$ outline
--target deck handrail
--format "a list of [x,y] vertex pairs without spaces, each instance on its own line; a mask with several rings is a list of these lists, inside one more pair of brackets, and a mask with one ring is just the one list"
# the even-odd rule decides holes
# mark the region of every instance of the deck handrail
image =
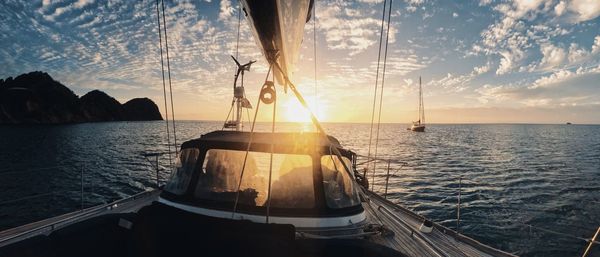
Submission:
[[[160,192],[160,189],[153,189],[155,190],[139,192],[135,194],[112,202],[89,207],[85,209],[73,212],[66,213],[55,217],[38,221],[24,225],[0,231],[0,246],[8,242],[13,239],[36,233],[49,233],[61,227],[61,225],[76,221],[80,219],[89,217],[106,210],[111,210],[128,201],[138,199],[149,194]],[[24,229],[27,226],[32,226],[32,228]]]
[[[385,184],[383,185],[384,189],[384,195],[383,193],[384,198],[387,198],[387,193],[389,185],[389,177],[394,176],[408,164],[408,162],[402,161],[394,160],[390,158],[370,157],[362,155],[357,154],[356,157],[365,158],[369,159],[362,162],[355,163],[354,167],[362,166],[367,164],[367,167],[365,168],[363,176],[366,178],[366,173],[368,172],[368,164],[375,162],[383,162],[387,165],[385,169]],[[375,180],[368,184],[370,184],[371,191],[376,192],[374,191],[375,185]],[[391,164],[401,165],[399,168],[392,169]],[[375,173],[378,172],[376,168],[372,171]],[[393,169],[394,173],[390,173]],[[358,170],[355,171],[358,172]]]
[[[93,194],[94,180],[87,179],[91,182],[92,192],[86,192],[84,186],[86,181],[85,176],[90,174],[85,172],[89,166],[98,163],[97,161],[82,161],[77,164],[67,165],[59,165],[30,168],[11,168],[0,171],[0,176],[7,175],[31,174],[33,172],[57,170],[58,169],[71,169],[71,172],[79,169],[80,190],[75,190],[66,188],[59,190],[46,191],[41,193],[33,194],[18,198],[0,201],[0,206],[17,203],[38,198],[46,197],[65,192],[74,192],[79,191],[80,195],[79,200],[80,204],[79,208],[75,208],[79,211],[82,211],[87,208],[92,208],[105,205],[107,201],[102,201],[99,203],[92,203],[91,206],[86,206],[86,193],[90,193]],[[159,157],[167,152],[142,152],[141,154],[145,159],[149,161],[150,165],[154,166],[149,158],[156,157],[154,164],[157,166],[153,167],[155,171],[156,189],[160,189],[160,174]]]
[[594,243],[599,243],[595,241],[598,236],[598,235],[600,232],[600,226],[599,226],[594,235],[591,239],[582,257],[587,257]]
[[[408,163],[403,161],[393,160],[389,158],[378,158],[361,155],[356,155],[356,157],[367,158],[367,160],[365,161],[355,163],[355,167],[367,165],[373,162],[383,162],[387,164],[387,167],[380,169],[385,169],[385,182],[383,195],[379,192],[375,191],[375,181],[371,181],[369,188],[367,190],[380,197],[382,197],[387,200],[389,182],[389,178],[396,175],[396,173],[403,169]],[[593,245],[600,245],[600,241],[597,241],[597,238],[600,233],[600,226],[592,238],[586,238],[565,233],[560,232],[545,228],[535,226],[531,224],[523,223],[517,223],[517,224],[528,227],[530,230],[535,229],[542,232],[561,236],[584,241],[588,244],[582,257],[586,257]],[[458,180],[459,186],[457,194],[456,213],[457,211],[456,232],[457,236],[460,236],[460,223],[461,193],[462,176],[459,176]],[[394,171],[396,172],[390,173],[391,169],[390,167],[392,163],[402,165]],[[392,203],[398,207],[404,208],[396,203]],[[377,170],[372,171],[377,173]],[[358,173],[358,170],[354,171]]]

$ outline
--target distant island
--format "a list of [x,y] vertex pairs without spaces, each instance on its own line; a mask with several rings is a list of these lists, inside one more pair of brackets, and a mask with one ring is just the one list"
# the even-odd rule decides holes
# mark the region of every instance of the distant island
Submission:
[[147,121],[163,119],[156,104],[148,98],[136,98],[122,104],[112,97],[102,91],[96,90],[89,92],[80,98],[71,90],[44,72],[36,71],[20,75],[15,78],[0,79],[0,124],[56,124],[113,121]]

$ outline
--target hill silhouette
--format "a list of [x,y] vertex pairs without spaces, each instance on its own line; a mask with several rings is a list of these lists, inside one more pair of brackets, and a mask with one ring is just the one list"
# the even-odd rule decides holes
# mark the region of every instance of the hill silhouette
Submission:
[[153,101],[147,98],[136,98],[122,104],[112,97],[99,90],[93,90],[80,98],[71,90],[44,72],[37,71],[20,75],[14,78],[10,77],[5,80],[0,79],[0,124],[54,124],[109,121],[132,121],[163,120],[158,107]]

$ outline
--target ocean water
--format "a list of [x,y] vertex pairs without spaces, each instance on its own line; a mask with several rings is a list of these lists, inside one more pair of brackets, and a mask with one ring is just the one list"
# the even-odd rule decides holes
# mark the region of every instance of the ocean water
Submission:
[[[600,224],[600,126],[584,125],[428,125],[426,133],[407,132],[405,124],[381,124],[378,148],[378,157],[404,161],[407,165],[391,164],[388,198],[450,228],[456,229],[456,210],[460,180],[461,202],[460,232],[489,245],[523,256],[580,256],[588,243],[574,237],[590,238]],[[125,197],[155,187],[155,170],[150,162],[143,157],[142,153],[166,151],[167,145],[164,122],[131,122],[97,123],[51,126],[0,126],[0,230]],[[363,155],[368,153],[370,124],[325,124],[328,133],[338,138],[345,147]],[[180,143],[221,127],[220,122],[183,121],[177,123],[177,142]],[[382,191],[386,164],[379,163],[375,180],[375,191]],[[277,131],[310,130],[311,125],[277,124]],[[168,178],[168,159],[166,155],[159,160],[161,182]],[[270,129],[268,124],[258,124],[257,131]],[[591,256],[600,256],[600,246],[596,246]],[[545,233],[538,228],[552,230],[563,234]]]

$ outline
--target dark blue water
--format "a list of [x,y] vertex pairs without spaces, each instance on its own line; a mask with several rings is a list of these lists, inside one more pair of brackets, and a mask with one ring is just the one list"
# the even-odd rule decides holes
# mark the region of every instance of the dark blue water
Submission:
[[[409,163],[391,177],[389,197],[395,201],[450,228],[456,228],[456,206],[459,184],[461,178],[461,232],[489,245],[524,256],[580,256],[586,245],[584,241],[527,228],[526,224],[580,237],[590,238],[600,224],[600,126],[567,125],[429,125],[426,133],[414,133],[406,130],[405,125],[387,124],[381,127],[378,156],[402,160]],[[71,211],[121,198],[154,187],[155,183],[154,167],[141,155],[145,152],[163,151],[167,149],[164,122],[121,122],[51,126],[0,126],[0,230]],[[346,147],[366,156],[368,150],[369,124],[325,124],[326,130],[339,139]],[[221,127],[218,122],[178,122],[177,127],[179,143]],[[168,176],[168,158],[164,156],[160,160],[161,170],[160,179],[164,181]],[[278,130],[298,129],[294,124],[280,124]],[[376,190],[383,190],[381,172],[376,179]],[[600,256],[600,247],[596,247],[592,256]],[[258,130],[267,129],[267,124],[260,124]],[[399,165],[392,165],[392,170],[399,169]],[[311,126],[299,126],[306,129]]]

